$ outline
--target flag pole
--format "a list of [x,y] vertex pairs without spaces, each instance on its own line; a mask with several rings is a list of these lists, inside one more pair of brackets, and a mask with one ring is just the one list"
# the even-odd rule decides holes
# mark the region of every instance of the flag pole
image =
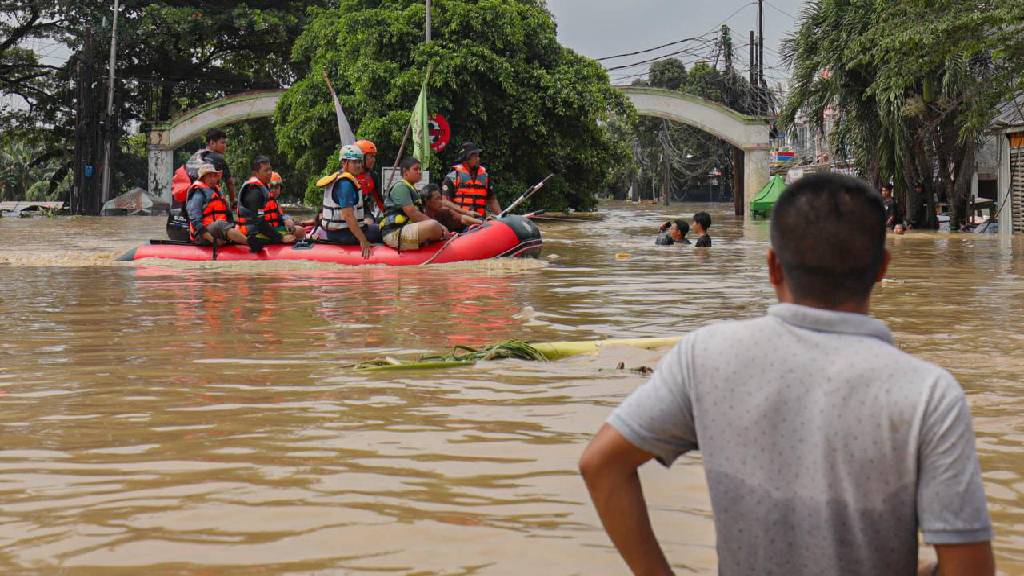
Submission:
[[[412,129],[412,119],[407,126],[401,142],[400,147],[387,183],[385,187],[385,191],[389,190],[393,182],[394,176],[397,172],[405,148]],[[432,39],[431,0],[425,0],[425,39],[426,43],[430,43]],[[428,77],[429,75],[429,67],[428,69]]]
[[431,42],[431,0],[425,0],[426,8],[425,36],[426,42],[429,43]]

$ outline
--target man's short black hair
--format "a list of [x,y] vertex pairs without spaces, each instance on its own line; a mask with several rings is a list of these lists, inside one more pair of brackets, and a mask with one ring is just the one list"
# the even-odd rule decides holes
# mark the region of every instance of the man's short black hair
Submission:
[[674,222],[680,231],[682,236],[685,237],[689,233],[690,227],[688,223],[683,219],[675,219]]
[[815,174],[803,178],[788,187],[781,195],[773,210],[771,229],[771,245],[782,267],[787,286],[795,298],[830,306],[867,300],[884,261],[886,231],[884,205],[881,195],[864,181],[850,176],[831,174]]
[[414,157],[408,156],[403,158],[400,164],[400,173],[403,174],[410,169],[415,166],[420,164],[420,161]]
[[227,134],[222,130],[218,128],[210,129],[206,134],[206,142],[209,144],[227,138]]
[[894,188],[893,184],[889,182],[886,182],[881,185],[882,190],[883,189],[892,191]]
[[711,220],[710,215],[706,212],[699,212],[693,215],[693,221],[701,226],[705,232],[711,227]]
[[252,162],[251,167],[252,172],[257,172],[263,164],[269,165],[271,164],[270,158],[264,155],[259,155],[254,158]]

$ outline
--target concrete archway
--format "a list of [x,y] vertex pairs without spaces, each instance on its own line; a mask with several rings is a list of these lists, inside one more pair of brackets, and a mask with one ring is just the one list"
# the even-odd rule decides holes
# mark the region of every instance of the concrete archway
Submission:
[[[722,105],[680,92],[655,88],[632,86],[615,86],[629,98],[639,114],[663,118],[693,126],[732,144],[743,152],[743,193],[745,212],[754,196],[769,179],[770,136],[767,119],[743,115]],[[240,94],[217,100],[186,113],[166,124],[155,126],[149,136],[149,190],[170,202],[174,149],[200,136],[208,129],[250,119],[273,116],[278,102],[285,90],[274,90]]]
[[284,93],[284,89],[243,93],[216,100],[179,116],[170,122],[153,126],[149,134],[148,149],[148,187],[152,194],[158,194],[167,201],[171,202],[171,182],[174,169],[174,153],[175,149],[201,136],[209,129],[242,121],[273,116],[279,100]]
[[769,179],[770,139],[769,123],[766,118],[743,115],[729,108],[693,95],[663,89],[637,86],[615,86],[627,95],[639,114],[661,118],[693,126],[729,143],[743,153],[743,183],[744,213],[748,214],[751,201]]

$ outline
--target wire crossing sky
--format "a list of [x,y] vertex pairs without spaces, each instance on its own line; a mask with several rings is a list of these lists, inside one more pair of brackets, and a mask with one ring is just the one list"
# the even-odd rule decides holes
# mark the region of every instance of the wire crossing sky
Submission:
[[[548,0],[548,7],[558,21],[558,36],[562,43],[582,54],[593,58],[602,59],[618,55],[623,57],[601,61],[610,71],[613,81],[626,83],[643,76],[649,63],[673,54],[689,66],[697,60],[714,58],[714,49],[708,45],[717,39],[718,30],[724,22],[732,29],[736,65],[744,74],[749,64],[748,43],[749,30],[756,30],[757,3],[749,0],[573,0]],[[804,0],[766,0],[764,10],[766,79],[771,86],[789,77],[778,55],[781,42],[796,26]],[[639,62],[644,62],[631,67],[617,68]]]

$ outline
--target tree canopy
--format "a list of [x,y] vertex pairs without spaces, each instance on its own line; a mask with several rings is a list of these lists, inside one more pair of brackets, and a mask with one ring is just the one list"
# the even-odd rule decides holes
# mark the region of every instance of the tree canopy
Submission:
[[335,167],[338,138],[330,96],[321,75],[324,70],[335,85],[347,115],[358,136],[374,140],[381,152],[379,162],[389,164],[397,152],[428,65],[432,65],[428,100],[431,111],[445,115],[452,127],[452,143],[433,166],[435,179],[454,162],[461,142],[472,141],[486,149],[484,160],[505,203],[551,172],[559,175],[536,198],[534,206],[589,209],[613,164],[627,160],[630,151],[624,142],[614,140],[604,125],[614,116],[632,114],[627,99],[612,87],[602,66],[558,44],[555,23],[542,0],[436,0],[433,4],[433,43],[423,41],[424,3],[411,0],[342,0],[336,8],[312,10],[309,25],[296,42],[293,57],[303,76],[290,88],[277,109],[278,145],[308,182],[309,199],[320,202],[312,183],[318,176]]
[[[249,0],[245,2],[184,0],[121,0],[119,13],[115,126],[139,126],[143,131],[150,122],[166,121],[181,112],[224,95],[256,89],[279,88],[290,84],[296,77],[290,56],[294,41],[305,26],[307,7],[327,4],[329,0]],[[66,169],[72,162],[76,69],[80,61],[94,62],[98,81],[91,90],[104,109],[107,59],[111,33],[112,3],[108,0],[0,0],[4,18],[0,19],[0,92],[20,97],[18,106],[0,110],[0,128],[21,133],[20,137],[40,144],[31,148],[40,164],[56,157]],[[231,136],[248,148],[273,150],[276,143],[271,130],[231,127]],[[117,161],[117,177],[126,187],[145,184],[145,161]],[[58,65],[41,63],[38,45],[71,53],[69,59]],[[126,155],[145,151],[131,144],[123,134],[121,147]],[[86,36],[91,33],[94,41],[90,53],[86,49]],[[260,138],[260,143],[241,142],[245,138]],[[67,170],[55,172],[62,179]]]
[[[910,0],[898,2],[857,3],[840,0],[819,0],[806,5],[798,30],[784,43],[783,54],[794,70],[792,90],[783,112],[783,121],[791,121],[801,109],[820,127],[830,106],[840,112],[833,136],[834,147],[854,159],[863,173],[876,182],[893,178],[913,225],[934,225],[933,197],[948,197],[952,207],[951,224],[954,230],[964,221],[978,139],[995,114],[998,105],[1024,89],[1024,4],[1016,0],[996,0],[979,4],[950,0]],[[924,186],[924,198],[912,192],[916,183]]]

